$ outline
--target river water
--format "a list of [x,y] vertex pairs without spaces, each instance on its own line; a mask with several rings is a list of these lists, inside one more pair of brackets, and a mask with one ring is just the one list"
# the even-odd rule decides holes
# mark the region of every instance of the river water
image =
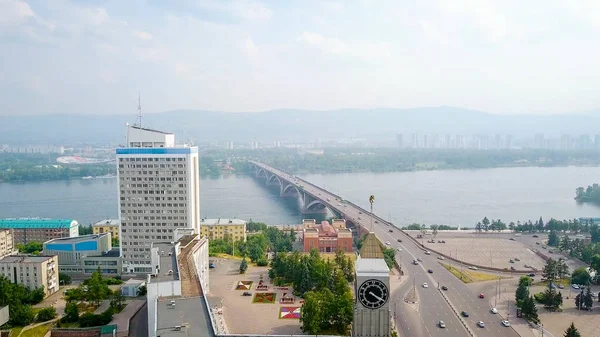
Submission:
[[[485,216],[491,219],[501,218],[504,222],[534,220],[542,216],[546,221],[551,217],[559,219],[582,217],[600,217],[600,207],[588,204],[577,204],[573,199],[576,188],[600,181],[600,167],[565,167],[543,168],[530,167],[526,168],[501,168],[497,169],[376,173],[320,174],[302,175],[306,180],[323,187],[365,208],[369,206],[368,198],[371,194],[375,196],[374,212],[398,225],[418,223],[472,226]],[[71,218],[83,224],[92,223],[102,219],[117,217],[117,179],[96,179],[12,184],[0,183],[0,218],[17,217]],[[205,217],[213,217],[251,219],[271,224],[286,224],[299,223],[302,217],[297,200],[280,198],[277,191],[268,189],[259,181],[250,176],[240,175],[230,175],[217,178],[202,178],[201,183],[201,214]]]

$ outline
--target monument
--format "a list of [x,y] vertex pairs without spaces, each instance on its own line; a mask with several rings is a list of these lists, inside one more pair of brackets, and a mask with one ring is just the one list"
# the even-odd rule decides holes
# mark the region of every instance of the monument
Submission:
[[356,275],[355,280],[355,301],[354,318],[352,330],[353,337],[388,337],[391,335],[390,326],[390,285],[389,268],[385,262],[383,252],[380,243],[372,231],[366,236],[355,265],[355,271]]

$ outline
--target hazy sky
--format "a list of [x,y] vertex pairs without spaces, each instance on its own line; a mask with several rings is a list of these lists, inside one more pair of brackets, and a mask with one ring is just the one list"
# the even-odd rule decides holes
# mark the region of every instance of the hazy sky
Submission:
[[298,0],[256,1],[198,0],[40,0],[30,1],[0,0],[0,114],[75,113],[100,114],[135,113],[138,90],[142,96],[142,106],[147,113],[181,108],[232,111],[254,111],[281,108],[315,109],[436,106],[449,105],[500,113],[553,113],[600,109],[600,0],[497,0],[422,0],[416,1],[392,0],[320,1]]

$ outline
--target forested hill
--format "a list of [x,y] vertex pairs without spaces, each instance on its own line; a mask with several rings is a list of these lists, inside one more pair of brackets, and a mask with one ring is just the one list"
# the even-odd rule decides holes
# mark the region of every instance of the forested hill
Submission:
[[[194,110],[179,110],[145,115],[143,120],[145,126],[175,133],[181,141],[193,140],[198,141],[262,141],[283,140],[312,141],[318,139],[349,138],[393,139],[397,133],[447,133],[468,135],[482,133],[509,133],[516,136],[540,133],[559,135],[563,133],[576,134],[596,134],[595,126],[600,125],[600,112],[596,113],[545,116],[531,115],[496,115],[465,109],[450,107],[429,107],[409,109],[344,109],[328,111],[276,110],[261,112],[250,112],[230,113]],[[126,122],[134,123],[137,117],[133,111],[127,114],[109,115],[61,114],[32,116],[28,115],[0,116],[0,144],[36,143],[43,144],[108,143],[119,144],[124,142]]]

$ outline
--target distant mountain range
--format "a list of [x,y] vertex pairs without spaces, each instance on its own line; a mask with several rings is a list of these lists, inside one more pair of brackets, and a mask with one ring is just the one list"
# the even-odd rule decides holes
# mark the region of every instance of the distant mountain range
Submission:
[[[540,133],[555,136],[565,133],[574,135],[600,133],[600,112],[562,115],[496,115],[478,111],[452,107],[426,107],[409,109],[345,109],[326,111],[313,111],[284,109],[261,112],[233,113],[193,110],[178,110],[144,115],[143,126],[176,133],[178,141],[193,140],[197,142],[214,141],[306,141],[338,138],[393,139],[397,133],[404,133],[407,140],[410,133],[445,133],[468,135],[479,133],[504,134],[522,136]],[[54,115],[0,116],[0,144],[75,144],[79,143],[100,144],[124,144],[126,122],[135,123],[135,114],[116,115],[52,114]]]

